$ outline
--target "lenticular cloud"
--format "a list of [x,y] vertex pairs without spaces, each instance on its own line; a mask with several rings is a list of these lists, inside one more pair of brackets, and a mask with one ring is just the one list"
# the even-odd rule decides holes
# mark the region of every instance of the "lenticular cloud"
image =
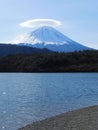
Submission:
[[46,26],[56,27],[61,25],[61,22],[53,19],[31,19],[33,20],[29,20],[24,22],[20,24],[20,26],[29,28],[33,28],[37,27]]

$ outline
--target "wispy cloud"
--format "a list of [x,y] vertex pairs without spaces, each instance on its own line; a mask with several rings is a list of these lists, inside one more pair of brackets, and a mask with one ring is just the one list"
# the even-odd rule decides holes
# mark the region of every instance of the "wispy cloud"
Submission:
[[38,27],[45,26],[49,26],[56,27],[61,25],[61,22],[57,20],[51,19],[33,19],[31,20],[30,20],[20,23],[20,26],[30,28]]

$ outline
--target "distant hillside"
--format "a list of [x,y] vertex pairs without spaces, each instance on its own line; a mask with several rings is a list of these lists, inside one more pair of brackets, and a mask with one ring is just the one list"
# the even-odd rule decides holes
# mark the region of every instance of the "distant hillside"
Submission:
[[0,58],[0,72],[98,72],[98,51],[79,51],[81,52],[65,53],[59,53],[41,54],[24,55],[20,55],[8,56]]
[[24,46],[20,46],[11,44],[0,44],[0,56],[14,55],[17,54],[26,54],[39,53],[47,53],[51,52],[51,51],[45,48],[41,49]]

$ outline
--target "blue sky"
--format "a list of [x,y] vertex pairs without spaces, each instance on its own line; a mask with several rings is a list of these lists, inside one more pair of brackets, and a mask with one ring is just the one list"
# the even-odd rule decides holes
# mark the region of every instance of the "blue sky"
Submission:
[[42,18],[45,19],[45,18],[50,19],[55,19],[61,21],[62,25],[57,29],[59,30],[72,39],[87,46],[98,48],[98,0],[0,0],[0,42],[5,42],[13,39],[18,35],[22,34],[23,33],[31,31],[31,29],[30,28],[26,28],[19,26],[19,24],[25,21],[32,19]]

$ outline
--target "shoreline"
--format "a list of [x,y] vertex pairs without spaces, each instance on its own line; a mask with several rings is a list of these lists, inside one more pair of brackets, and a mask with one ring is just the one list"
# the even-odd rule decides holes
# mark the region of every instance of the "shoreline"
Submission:
[[45,119],[40,121],[34,122],[33,123],[26,126],[18,129],[19,130],[98,130],[98,105],[94,106],[92,106],[84,108],[83,108],[76,110],[68,112],[52,117]]

